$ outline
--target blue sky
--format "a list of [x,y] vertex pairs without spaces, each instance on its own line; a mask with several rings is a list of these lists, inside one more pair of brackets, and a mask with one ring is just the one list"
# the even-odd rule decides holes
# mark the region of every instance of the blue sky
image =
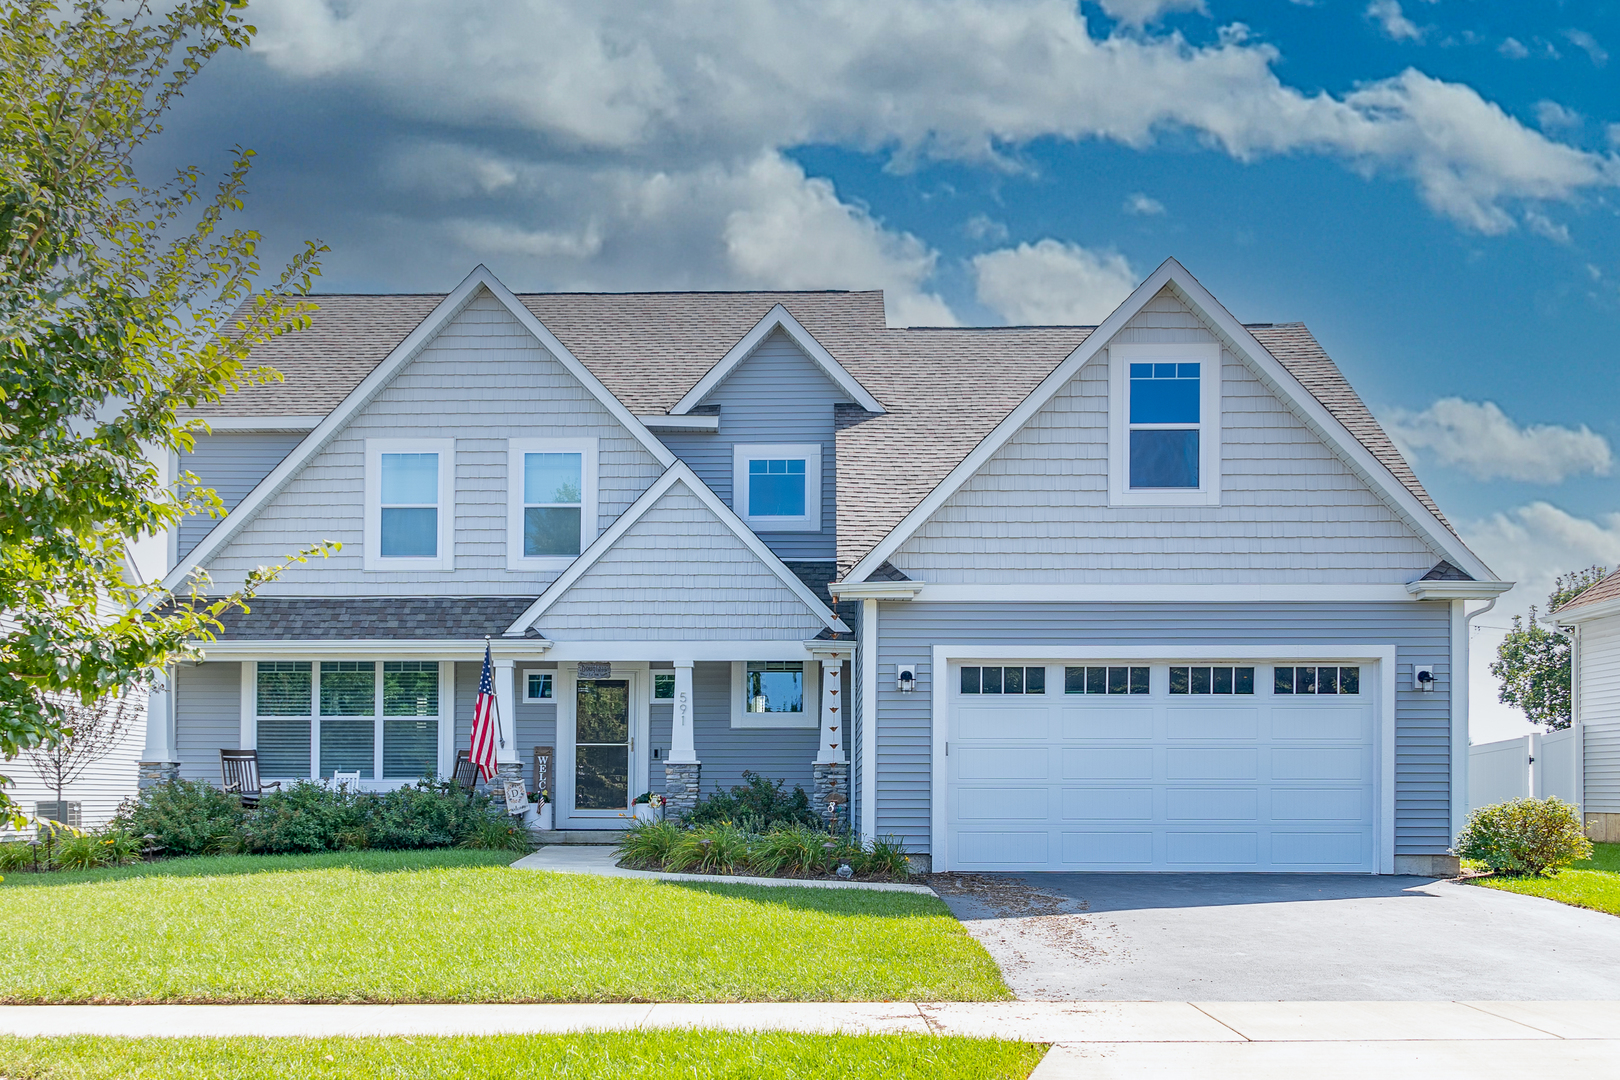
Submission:
[[1505,616],[1543,598],[1554,573],[1597,562],[1620,565],[1620,509],[1612,447],[1620,437],[1616,366],[1620,344],[1620,2],[1518,4],[1429,0],[1111,0],[1077,6],[1064,0],[826,0],[768,5],[727,0],[659,3],[258,0],[249,10],[262,35],[249,55],[221,58],[186,96],[152,162],[219,166],[234,142],[259,151],[248,218],[282,255],[307,236],[330,244],[325,290],[443,291],[483,261],[516,290],[885,287],[893,323],[1096,322],[1167,255],[1179,258],[1242,320],[1307,322],[1397,438],[1464,537],[1504,576],[1521,580],[1476,640],[1476,739],[1517,733],[1482,672]]

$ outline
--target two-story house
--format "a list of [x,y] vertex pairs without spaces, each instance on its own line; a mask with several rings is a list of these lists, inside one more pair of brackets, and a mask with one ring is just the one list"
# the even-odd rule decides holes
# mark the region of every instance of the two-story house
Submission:
[[321,296],[312,327],[259,351],[286,381],[246,390],[206,413],[214,431],[177,463],[220,491],[230,515],[188,523],[171,538],[170,586],[200,565],[226,590],[247,571],[325,538],[343,542],[339,554],[288,569],[151,703],[145,773],[218,779],[219,748],[256,747],[265,776],[292,780],[354,770],[375,786],[446,774],[466,740],[486,638],[492,641],[504,772],[524,771],[533,746],[555,747],[558,828],[617,828],[640,793],[665,792],[676,810],[749,770],[807,788],[865,835],[893,835],[939,870],[1440,871],[1467,802],[1467,603],[1507,589],[1463,544],[1337,368],[1302,324],[1240,324],[1175,261],[1167,261],[1100,326],[889,329],[880,292],[513,294],[481,267],[449,295]]

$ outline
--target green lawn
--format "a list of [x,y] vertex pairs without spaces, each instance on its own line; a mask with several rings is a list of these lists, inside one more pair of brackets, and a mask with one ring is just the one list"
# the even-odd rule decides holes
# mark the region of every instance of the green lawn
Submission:
[[1499,890],[1547,898],[1620,916],[1620,844],[1594,843],[1594,855],[1591,860],[1579,862],[1549,878],[1489,876],[1470,879],[1470,883]]
[[69,875],[9,875],[0,889],[0,934],[9,954],[0,969],[0,1002],[227,1002],[906,1000],[999,1000],[1011,997],[989,955],[933,896],[872,891],[670,883],[508,870],[509,854],[448,851],[193,859]]
[[297,1078],[421,1080],[524,1080],[528,1078],[646,1080],[693,1077],[721,1080],[796,1080],[831,1076],[899,1080],[947,1077],[960,1080],[1023,1080],[1040,1060],[1045,1048],[1025,1043],[913,1035],[823,1036],[685,1031],[459,1038],[206,1039],[0,1038],[0,1076],[31,1080],[278,1080]]

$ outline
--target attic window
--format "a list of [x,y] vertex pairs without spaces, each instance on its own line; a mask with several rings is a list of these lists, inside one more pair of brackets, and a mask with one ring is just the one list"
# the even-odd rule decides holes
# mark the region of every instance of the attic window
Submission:
[[1221,346],[1211,343],[1122,344],[1109,346],[1110,388],[1110,441],[1109,488],[1111,505],[1218,505],[1220,500],[1221,380]]
[[1131,489],[1195,488],[1199,487],[1200,363],[1133,363],[1129,365],[1129,469]]
[[737,514],[757,532],[780,531],[820,532],[821,526],[821,444],[738,445],[734,447],[733,507]]

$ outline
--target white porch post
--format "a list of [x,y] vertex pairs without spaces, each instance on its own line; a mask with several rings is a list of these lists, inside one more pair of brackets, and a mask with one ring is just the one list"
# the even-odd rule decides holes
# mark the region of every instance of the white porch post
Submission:
[[842,673],[844,662],[853,656],[850,642],[814,640],[806,643],[807,650],[821,665],[821,698],[818,753],[812,764],[814,793],[812,800],[815,809],[835,832],[850,826],[850,789],[847,745],[852,721],[842,689]]
[[[175,715],[172,673],[166,669],[153,681],[148,700],[143,758],[137,765],[139,786],[144,787],[178,778],[179,763],[176,748]],[[250,688],[243,687],[242,694],[251,692]]]
[[696,755],[693,722],[693,661],[689,659],[678,659],[674,661],[675,683],[672,723],[672,744],[668,759],[669,764],[700,764]]
[[511,658],[495,658],[493,662],[493,674],[498,714],[498,724],[496,748],[497,769],[500,775],[520,775],[521,765],[516,739],[515,661]]

